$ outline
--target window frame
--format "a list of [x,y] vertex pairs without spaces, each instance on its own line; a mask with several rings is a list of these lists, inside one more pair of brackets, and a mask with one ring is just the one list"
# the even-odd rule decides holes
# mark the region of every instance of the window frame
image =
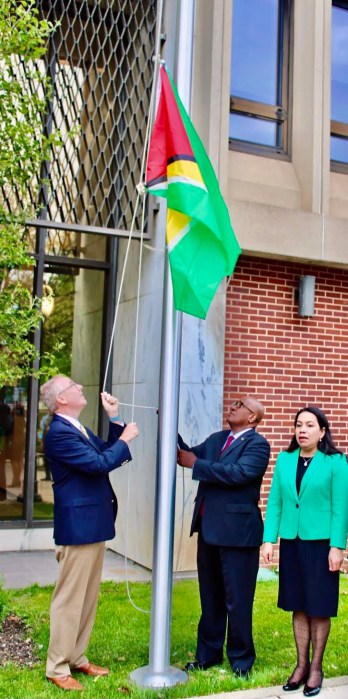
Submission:
[[[331,159],[331,137],[341,138],[348,141],[348,121],[346,122],[337,121],[330,118],[330,167],[330,171],[344,174],[348,174],[348,162],[344,162]],[[335,7],[348,11],[348,0],[332,0],[331,11]],[[331,26],[331,42],[332,40],[332,24]],[[330,106],[330,116],[331,118],[331,104]],[[332,81],[332,76],[330,81]]]
[[[33,277],[32,296],[42,298],[44,280],[43,276],[48,267],[60,272],[74,268],[99,271],[104,273],[102,324],[100,338],[100,357],[99,390],[102,390],[108,359],[109,348],[112,336],[112,330],[116,300],[118,253],[118,239],[105,228],[97,233],[86,226],[83,232],[90,236],[100,235],[106,243],[104,259],[89,258],[66,256],[62,254],[53,254],[46,251],[46,240],[49,229],[40,228],[35,231],[35,252],[29,254],[35,262],[33,270]],[[18,518],[0,519],[0,532],[7,529],[39,529],[53,526],[53,517],[39,519],[35,517],[37,436],[37,420],[39,400],[39,380],[31,374],[28,378],[27,391],[27,417],[23,465],[24,483],[22,496],[23,500],[22,516]],[[98,434],[107,439],[108,421],[105,411],[98,409]],[[41,323],[31,336],[34,346],[40,352],[41,348],[43,327]],[[113,357],[111,356],[105,387],[107,391],[111,391]],[[55,230],[60,230],[58,225]],[[37,362],[34,368],[38,368]]]
[[230,95],[230,113],[259,118],[276,124],[276,135],[277,145],[273,146],[264,145],[229,137],[229,149],[269,157],[290,160],[291,133],[290,112],[292,76],[292,66],[291,62],[293,39],[293,24],[292,0],[279,0],[278,43],[278,78],[277,91],[280,98],[277,105],[269,105],[265,103],[241,98]]

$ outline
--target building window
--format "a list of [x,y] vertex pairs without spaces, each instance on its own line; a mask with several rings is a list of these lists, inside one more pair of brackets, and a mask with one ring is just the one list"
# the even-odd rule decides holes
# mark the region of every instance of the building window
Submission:
[[233,0],[231,68],[229,136],[230,148],[269,155],[287,154],[289,129],[288,114],[289,92],[290,0]]
[[[84,423],[96,433],[103,434],[104,420],[103,412],[98,410],[101,386],[104,375],[109,347],[114,300],[114,288],[117,260],[116,242],[110,236],[42,229],[29,232],[31,246],[36,263],[33,271],[17,270],[16,274],[32,293],[50,301],[43,308],[44,319],[35,334],[34,342],[42,358],[47,351],[53,355],[58,372],[70,376],[83,385],[88,404],[83,415]],[[32,377],[16,386],[0,386],[0,529],[20,522],[28,528],[35,526],[47,526],[53,518],[53,494],[51,476],[44,455],[44,443],[50,417],[45,406],[39,399],[37,380]],[[41,360],[41,370],[45,366]]]
[[348,158],[348,2],[333,2],[332,9],[331,60],[331,168],[334,170],[342,170],[347,172]]

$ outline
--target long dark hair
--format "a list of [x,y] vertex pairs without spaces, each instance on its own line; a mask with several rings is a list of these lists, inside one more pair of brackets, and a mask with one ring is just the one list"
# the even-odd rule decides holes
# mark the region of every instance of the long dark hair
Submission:
[[[325,427],[325,432],[318,444],[318,450],[328,455],[343,453],[336,448],[331,433],[329,423],[324,413],[318,408],[314,406],[308,406],[300,409],[297,413],[294,420],[294,426],[296,426],[299,415],[304,412],[309,412],[315,416],[321,429]],[[296,435],[294,434],[287,450],[288,452],[292,452],[299,448],[299,445],[296,438]]]

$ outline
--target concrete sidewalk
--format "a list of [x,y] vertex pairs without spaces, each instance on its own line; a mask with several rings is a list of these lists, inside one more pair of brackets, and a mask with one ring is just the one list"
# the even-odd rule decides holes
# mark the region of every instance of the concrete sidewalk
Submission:
[[[58,567],[55,557],[54,550],[44,551],[6,552],[0,553],[0,579],[3,583],[3,588],[20,588],[29,586],[36,583],[41,586],[52,584],[56,582]],[[127,571],[124,557],[108,549],[105,552],[102,576],[103,581],[109,580],[122,583],[127,577],[130,582],[146,582],[151,580],[151,571],[127,560]]]
[[[11,552],[0,553],[0,578],[4,588],[17,588],[27,587],[36,583],[43,586],[55,583],[58,569],[53,549],[49,551]],[[102,579],[121,582],[127,578],[132,582],[150,582],[152,576],[150,571],[131,561],[127,561],[127,570],[124,557],[110,550],[106,550],[104,560]],[[284,692],[281,686],[252,689],[247,689],[247,682],[246,689],[212,695],[208,697],[193,697],[189,699],[275,699],[279,697],[283,699],[289,694]],[[348,676],[324,679],[323,687],[320,693],[320,699],[348,699]],[[196,577],[195,573],[190,574],[178,574],[173,577],[183,578]],[[303,696],[301,688],[296,692],[291,693],[293,697]]]
[[[20,588],[29,586],[36,583],[42,586],[53,584],[56,582],[58,567],[53,549],[40,551],[0,552],[0,580],[5,588]],[[127,579],[131,582],[147,582],[152,580],[152,572],[128,559],[106,548],[104,559],[102,578],[103,582],[109,580],[116,582],[121,582]],[[266,580],[278,577],[271,571],[260,567],[258,580]],[[197,577],[196,571],[174,573],[174,579],[193,579]]]
[[[204,697],[190,697],[190,699],[279,699],[285,699],[290,693],[283,691],[281,686],[251,689],[239,690],[231,692],[226,692]],[[348,699],[348,675],[343,677],[324,679],[324,683],[319,695],[320,699]],[[303,695],[302,688],[297,691],[290,694],[295,698]]]

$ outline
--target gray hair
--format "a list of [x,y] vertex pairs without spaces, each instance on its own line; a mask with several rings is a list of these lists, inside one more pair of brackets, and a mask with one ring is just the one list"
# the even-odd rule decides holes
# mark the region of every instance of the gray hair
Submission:
[[63,375],[56,375],[44,384],[42,386],[40,390],[40,395],[41,399],[48,409],[50,413],[54,412],[57,406],[56,399],[58,395],[62,390],[62,386],[61,379],[68,378]]

